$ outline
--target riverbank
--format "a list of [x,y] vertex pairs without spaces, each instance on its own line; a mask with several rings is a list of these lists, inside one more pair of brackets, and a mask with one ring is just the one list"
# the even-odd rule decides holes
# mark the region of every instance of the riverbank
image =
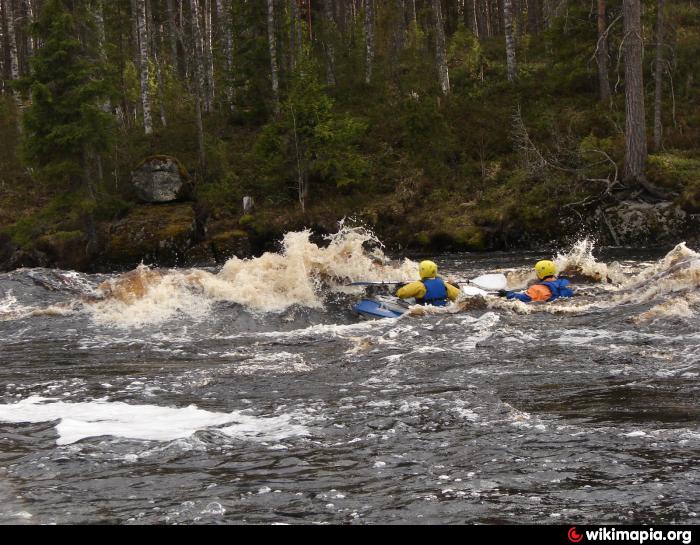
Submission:
[[273,204],[262,202],[244,214],[241,203],[215,200],[210,193],[201,190],[194,199],[156,204],[112,198],[104,201],[100,208],[94,209],[96,245],[89,253],[85,204],[67,195],[59,199],[37,198],[35,203],[27,200],[24,211],[16,200],[7,200],[16,215],[6,214],[0,233],[0,270],[28,267],[52,267],[90,272],[130,269],[141,263],[159,266],[211,266],[224,263],[230,256],[250,257],[274,250],[285,233],[309,228],[319,239],[338,230],[340,224],[366,226],[394,253],[557,248],[585,235],[604,245],[665,246],[686,239],[691,245],[699,239],[700,159],[668,153],[651,157],[654,183],[674,190],[677,196],[670,202],[622,192],[589,204],[567,204],[568,195],[542,199],[537,207],[532,204],[541,197],[542,188],[515,181],[507,175],[483,192],[480,199],[467,200],[464,194],[434,191],[426,183],[399,182],[393,192],[363,198],[356,195],[339,195],[318,199],[304,211],[295,203]]

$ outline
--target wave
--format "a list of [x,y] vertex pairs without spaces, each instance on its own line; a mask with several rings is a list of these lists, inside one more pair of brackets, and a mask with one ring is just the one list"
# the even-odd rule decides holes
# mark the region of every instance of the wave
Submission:
[[[334,299],[361,297],[364,288],[348,286],[350,282],[363,280],[410,281],[416,278],[417,263],[409,259],[392,261],[383,251],[383,245],[370,230],[342,226],[337,233],[327,236],[325,246],[312,242],[310,230],[287,233],[281,242],[281,250],[250,259],[231,258],[218,272],[196,269],[160,269],[142,266],[124,274],[114,276],[98,284],[100,279],[68,271],[31,269],[23,271],[34,283],[52,291],[64,291],[72,296],[72,300],[43,307],[21,304],[10,290],[0,302],[0,320],[12,320],[41,315],[62,315],[84,309],[98,325],[128,328],[159,324],[180,319],[202,321],[214,313],[217,302],[240,306],[240,312],[255,315],[280,314],[291,308],[314,309],[325,312]],[[594,258],[594,242],[584,238],[553,258],[561,274],[571,278],[579,297],[550,304],[525,304],[489,296],[462,296],[456,304],[443,309],[412,307],[408,317],[492,309],[524,314],[543,312],[566,314],[584,313],[630,303],[648,303],[654,306],[653,316],[671,315],[690,316],[697,304],[692,295],[700,284],[700,255],[682,243],[653,263],[603,263]],[[532,265],[507,270],[509,289],[521,289],[536,280]]]

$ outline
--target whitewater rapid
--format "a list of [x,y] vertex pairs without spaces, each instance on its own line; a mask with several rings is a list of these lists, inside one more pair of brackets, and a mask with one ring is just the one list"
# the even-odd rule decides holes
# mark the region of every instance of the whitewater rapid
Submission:
[[698,486],[700,337],[697,320],[700,303],[700,254],[682,243],[666,252],[598,249],[587,239],[554,253],[431,255],[445,276],[462,280],[493,272],[506,274],[510,289],[524,289],[534,278],[532,263],[550,257],[572,280],[578,296],[550,304],[525,304],[491,295],[464,297],[445,308],[414,307],[402,318],[362,322],[349,308],[365,290],[346,285],[357,280],[412,280],[420,259],[392,258],[369,232],[345,228],[322,244],[314,244],[308,231],[287,234],[279,251],[248,260],[232,259],[220,270],[138,268],[126,273],[88,275],[65,271],[26,268],[0,276],[0,521],[6,523],[288,523],[459,522],[694,523],[700,502]]

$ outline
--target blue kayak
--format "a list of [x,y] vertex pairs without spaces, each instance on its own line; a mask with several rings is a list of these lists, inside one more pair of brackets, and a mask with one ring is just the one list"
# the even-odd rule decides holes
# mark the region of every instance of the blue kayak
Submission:
[[411,304],[399,298],[391,296],[383,296],[379,295],[369,298],[364,298],[354,305],[353,304],[352,310],[364,318],[370,319],[383,318],[396,318],[404,314],[408,309]]

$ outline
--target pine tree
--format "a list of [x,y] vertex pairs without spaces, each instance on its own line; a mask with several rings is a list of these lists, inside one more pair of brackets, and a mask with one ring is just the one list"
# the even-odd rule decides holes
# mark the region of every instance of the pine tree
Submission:
[[625,138],[626,143],[623,180],[630,182],[644,183],[645,179],[645,165],[647,154],[642,58],[643,54],[643,45],[641,19],[641,7],[640,0],[623,0],[624,26],[625,93],[626,115]]
[[[32,74],[21,83],[31,91],[32,101],[24,114],[23,156],[27,164],[35,167],[41,179],[60,182],[65,189],[74,190],[80,188],[81,182],[89,197],[94,198],[95,191],[92,174],[97,154],[107,150],[112,122],[111,116],[101,108],[107,96],[102,63],[99,53],[93,19],[88,12],[82,10],[86,5],[76,2],[75,12],[70,6],[75,3],[64,0],[48,0],[34,28],[40,47],[32,58]],[[93,30],[93,37],[87,34]]]

